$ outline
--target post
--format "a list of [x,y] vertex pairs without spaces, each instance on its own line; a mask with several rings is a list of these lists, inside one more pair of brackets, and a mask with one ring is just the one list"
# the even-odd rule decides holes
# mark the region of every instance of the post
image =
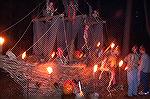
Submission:
[[125,25],[124,34],[123,41],[123,45],[122,50],[123,48],[122,52],[123,57],[124,56],[127,55],[127,54],[129,51],[130,37],[130,33],[131,23],[132,9],[133,0],[127,0],[127,5],[126,14],[126,18],[125,23],[126,21]]

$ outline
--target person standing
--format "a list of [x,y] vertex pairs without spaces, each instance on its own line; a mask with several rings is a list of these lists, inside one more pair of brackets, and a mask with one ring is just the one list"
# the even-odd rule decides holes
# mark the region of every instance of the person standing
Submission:
[[138,48],[135,44],[132,48],[132,53],[130,53],[125,57],[124,61],[126,62],[127,66],[125,67],[129,68],[127,70],[127,76],[128,90],[128,95],[129,97],[133,96],[137,96],[138,82],[138,75],[137,77],[138,71],[138,63],[139,59]]
[[146,95],[149,94],[150,90],[149,92],[149,84],[150,70],[150,57],[146,52],[145,48],[142,46],[141,45],[139,52],[140,50],[141,56],[141,58],[139,62],[140,65],[139,66],[140,75],[141,79],[139,80],[141,80],[141,84],[144,86],[144,90],[138,94],[142,95]]

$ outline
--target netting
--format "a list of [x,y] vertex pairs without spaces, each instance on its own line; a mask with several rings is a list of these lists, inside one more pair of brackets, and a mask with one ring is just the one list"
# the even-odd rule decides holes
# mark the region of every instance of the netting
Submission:
[[[127,82],[126,71],[124,65],[119,63],[121,59],[120,50],[121,50],[119,46],[121,46],[123,37],[121,32],[125,31],[124,30],[124,18],[117,17],[110,20],[104,21],[99,17],[86,16],[82,14],[83,15],[76,16],[74,20],[70,20],[62,14],[54,16],[41,18],[33,19],[34,37],[33,45],[23,52],[28,52],[32,47],[34,55],[26,56],[25,59],[21,59],[21,54],[15,59],[11,59],[7,56],[0,56],[1,69],[2,68],[7,71],[14,80],[21,86],[23,90],[23,94],[25,97],[34,96],[55,96],[58,98],[62,98],[64,94],[72,93],[76,94],[76,98],[83,98],[82,95],[90,97],[121,97],[127,94]],[[19,43],[21,39],[20,39],[14,47]],[[100,42],[99,46],[96,44]],[[53,70],[48,70],[48,68]],[[24,32],[23,35],[21,38],[24,36]]]
[[[91,22],[90,27],[91,27],[89,31],[89,36],[91,44],[89,43],[87,44],[91,47],[89,49],[84,47],[84,42],[83,35],[80,34],[80,38],[77,38],[80,40],[81,36],[83,43],[77,48],[82,48],[82,46],[85,50],[84,55],[85,56],[78,59],[77,59],[72,55],[74,57],[68,61],[70,63],[63,63],[60,58],[61,57],[57,56],[53,59],[51,59],[50,52],[50,51],[54,49],[54,45],[57,44],[57,47],[60,47],[65,44],[66,39],[63,39],[63,45],[61,41],[59,41],[62,36],[63,35],[58,35],[57,32],[58,31],[64,32],[63,29],[59,30],[58,26],[62,23],[64,23],[60,20],[62,20],[60,16],[55,16],[57,17],[52,20],[48,21],[48,23],[53,20],[52,24],[48,24],[48,28],[45,33],[42,33],[44,34],[37,37],[39,37],[31,47],[36,46],[35,50],[39,49],[37,53],[35,56],[31,56],[26,59],[26,62],[19,60],[21,61],[15,60],[9,60],[9,58],[2,58],[3,66],[4,69],[10,73],[10,74],[15,80],[18,83],[23,87],[25,96],[61,96],[63,93],[63,83],[67,80],[72,80],[74,79],[78,81],[80,80],[82,85],[82,89],[83,93],[88,95],[89,94],[96,92],[101,93],[103,93],[103,96],[106,96],[111,93],[109,89],[111,88],[107,89],[107,85],[109,88],[111,84],[110,80],[111,74],[109,70],[107,71],[98,69],[97,73],[93,74],[93,65],[98,63],[99,67],[99,68],[103,66],[100,65],[101,61],[101,57],[98,58],[95,51],[96,41],[100,41],[95,39],[100,37],[96,34],[97,31],[97,34],[104,31],[95,30],[96,28],[99,29],[103,26],[100,22],[97,24]],[[42,53],[44,50],[46,53],[44,57],[45,58],[48,54],[49,56],[49,61],[43,61],[47,63],[44,63],[41,61],[41,57],[38,57],[39,53]],[[48,37],[47,33],[51,33],[51,34],[49,34],[51,38],[54,38],[53,42],[48,41],[47,43],[45,43],[46,38]],[[53,68],[53,73],[49,75],[46,69],[49,66]],[[72,39],[71,38],[75,39],[77,34],[76,33],[72,35],[71,35],[69,39],[71,43]],[[62,46],[64,52],[67,47],[72,48],[71,44],[69,44],[67,46],[63,47]],[[52,45],[51,50],[48,48],[43,47],[44,43],[47,46]],[[76,28],[72,30],[68,30],[70,31],[65,33],[67,33],[76,31]],[[69,54],[73,54],[75,49],[72,49]],[[54,43],[56,38],[60,38],[57,42],[58,43]],[[70,22],[69,25],[75,26],[75,23],[71,24]],[[79,20],[81,18],[82,20],[83,16],[79,16]],[[106,51],[108,54],[108,52],[110,45]],[[59,86],[54,86],[55,83],[59,84],[57,85]],[[36,44],[40,42],[40,46]],[[55,32],[55,37],[52,33]],[[58,22],[57,24],[58,18],[60,22],[61,23]],[[36,22],[40,22],[37,19]],[[44,27],[46,25],[42,23]],[[93,24],[98,26],[92,26]],[[41,24],[39,27],[42,28]],[[63,26],[63,28],[68,26],[66,25],[67,26]],[[80,24],[83,25],[84,25],[84,23]],[[40,41],[43,40],[43,43]],[[77,25],[81,23],[79,22]],[[51,27],[53,27],[52,31]],[[47,31],[51,30],[51,32]],[[73,42],[73,46],[75,42]],[[69,33],[67,36],[70,35]],[[75,27],[70,27],[73,28]],[[77,30],[78,31],[81,29]],[[53,39],[48,39],[51,40]]]

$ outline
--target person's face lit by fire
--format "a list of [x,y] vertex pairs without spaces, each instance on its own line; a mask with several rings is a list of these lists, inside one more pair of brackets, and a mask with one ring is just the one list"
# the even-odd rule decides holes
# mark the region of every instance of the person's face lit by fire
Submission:
[[137,53],[138,47],[137,46],[133,46],[132,48],[132,52],[135,53]]

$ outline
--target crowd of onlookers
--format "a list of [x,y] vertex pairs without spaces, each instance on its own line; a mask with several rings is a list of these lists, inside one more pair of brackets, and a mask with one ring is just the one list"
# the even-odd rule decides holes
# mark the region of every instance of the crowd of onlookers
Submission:
[[[136,45],[132,47],[132,52],[127,55],[124,60],[126,62],[126,66],[128,67],[127,71],[127,75],[128,89],[128,96],[137,96],[138,94],[141,95],[145,95],[149,94],[149,85],[150,69],[150,57],[147,53],[147,51],[145,47],[144,46],[140,46],[139,51],[138,50],[138,45],[137,47]],[[141,91],[138,90],[141,90],[141,88],[145,88]],[[142,87],[140,88],[140,86],[144,86]]]
[[[125,69],[123,70],[126,70],[127,78],[121,78],[123,79],[127,79],[128,89],[127,96],[129,97],[141,95],[146,95],[150,94],[149,86],[150,80],[150,57],[148,53],[147,54],[147,50],[142,44],[138,49],[138,46],[136,45],[134,45],[131,50],[131,52],[123,59],[124,63],[123,66]],[[118,62],[120,54],[120,49],[118,46],[109,50],[107,50],[107,48],[98,49],[96,52],[97,53],[97,58],[93,58],[94,62],[95,63],[99,64],[101,72],[104,71],[109,71],[110,73],[111,88],[118,86],[120,82],[118,81],[121,80],[119,76],[122,76],[118,73],[121,71],[117,70],[120,68]],[[99,80],[101,79],[101,75],[100,74]],[[91,54],[95,53],[95,52],[91,53]]]
[[[146,95],[150,94],[149,84],[150,82],[150,57],[147,52],[147,50],[143,45],[138,48],[137,44],[136,46],[135,44],[132,48],[130,53],[126,56],[125,55],[124,62],[124,66],[126,71],[127,77],[127,82],[128,86],[127,97],[131,97],[141,95]],[[118,67],[118,59],[120,52],[118,47],[117,47],[113,49],[112,49],[107,53],[106,50],[102,50],[102,52],[98,52],[98,57],[102,58],[101,59],[100,66],[101,72],[102,70],[107,71],[109,71],[111,75],[110,76],[110,81],[112,88],[116,86],[118,86],[118,81],[119,77],[117,76],[122,76],[117,73],[119,73],[117,69]],[[106,53],[104,54],[106,55],[102,54],[102,53]],[[105,54],[109,54],[110,55],[107,55]],[[98,78],[101,79],[101,78],[102,77]],[[125,79],[124,77],[123,79]]]

